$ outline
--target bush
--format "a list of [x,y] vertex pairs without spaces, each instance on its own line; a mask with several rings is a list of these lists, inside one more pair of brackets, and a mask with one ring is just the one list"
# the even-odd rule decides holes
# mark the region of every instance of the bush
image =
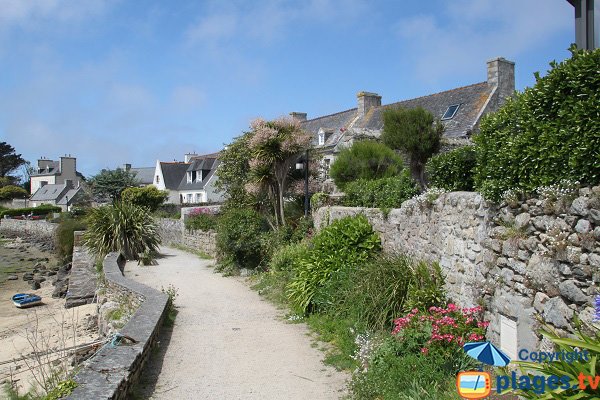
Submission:
[[263,222],[259,214],[253,210],[249,209],[230,209],[221,214],[217,226],[217,249],[219,254],[219,258],[222,263],[232,263],[234,267],[241,268],[255,268],[261,263],[261,235],[264,231],[263,226]]
[[121,193],[121,197],[123,201],[142,207],[146,207],[151,211],[155,211],[167,200],[168,196],[167,192],[159,190],[153,186],[147,186],[145,187],[131,187],[124,189]]
[[312,240],[312,246],[307,258],[301,259],[296,274],[288,286],[288,297],[293,308],[300,313],[304,313],[329,306],[331,301],[331,294],[336,281],[340,281],[342,276],[368,260],[381,249],[379,238],[374,232],[365,215],[360,215],[353,217],[347,217],[335,221],[329,226],[320,231]]
[[555,184],[562,180],[580,181],[583,186],[600,184],[600,170],[598,166],[598,150],[600,146],[600,119],[597,114],[600,103],[600,75],[597,70],[600,63],[600,49],[589,51],[576,50],[573,46],[571,58],[559,63],[551,62],[551,69],[545,77],[536,76],[536,84],[508,100],[498,112],[489,115],[482,121],[480,133],[473,138],[478,145],[475,175],[475,187],[487,198],[499,201],[503,192],[513,189],[532,193],[536,187]]
[[309,250],[306,242],[301,242],[299,243],[294,243],[280,247],[274,252],[269,263],[269,270],[276,271],[294,271],[299,265],[300,260],[306,259],[308,256]]
[[218,218],[213,212],[213,211],[207,208],[195,208],[190,212],[185,220],[185,225],[186,229],[193,230],[200,230],[207,231],[216,230],[217,226]]
[[87,219],[88,230],[84,233],[84,243],[93,253],[101,258],[111,252],[121,252],[128,259],[138,260],[142,255],[146,256],[157,252],[160,241],[157,225],[147,209],[125,202],[116,202],[112,205],[94,208],[90,213]]
[[414,181],[410,176],[409,172],[405,170],[399,176],[391,177],[375,180],[360,180],[349,183],[345,186],[345,195],[343,199],[343,204],[352,207],[394,208],[400,207],[404,201],[409,199],[418,193],[418,189]]
[[77,231],[85,230],[86,227],[83,221],[69,217],[68,214],[64,214],[61,218],[59,225],[56,232],[56,249],[58,254],[61,259],[71,259],[73,253],[74,239],[74,232]]
[[0,200],[9,200],[17,198],[18,199],[29,198],[29,192],[21,187],[12,185],[8,185],[0,188]]
[[50,213],[57,213],[62,211],[61,207],[43,204],[37,207],[32,207],[13,209],[8,209],[4,211],[0,214],[0,217],[4,217],[6,215],[11,217],[24,215],[26,216],[30,215],[37,216],[44,216]]
[[404,255],[381,255],[352,272],[336,292],[334,302],[333,311],[338,317],[349,318],[370,330],[391,330],[393,320],[398,315],[415,307],[425,309],[431,306],[440,306],[445,304],[444,282],[439,265],[435,264],[430,265],[424,262],[416,262]]
[[464,146],[451,151],[434,156],[426,163],[426,169],[428,181],[431,186],[442,188],[449,191],[474,191],[474,169],[476,165],[476,153],[475,146]]
[[343,190],[348,182],[352,182],[358,180],[371,180],[398,175],[404,168],[403,160],[391,149],[384,144],[373,141],[357,141],[349,148],[343,149],[336,158],[330,169],[330,174],[337,187]]

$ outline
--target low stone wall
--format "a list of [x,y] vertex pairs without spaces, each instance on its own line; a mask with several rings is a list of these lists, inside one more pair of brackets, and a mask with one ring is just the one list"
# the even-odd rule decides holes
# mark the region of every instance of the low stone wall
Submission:
[[163,243],[167,245],[177,245],[192,249],[201,251],[212,257],[216,257],[216,233],[211,231],[201,231],[199,230],[193,231],[185,229],[184,222],[181,220],[165,219],[159,219],[159,230]]
[[565,332],[573,332],[573,319],[576,314],[585,323],[591,323],[594,316],[593,296],[599,293],[600,273],[600,187],[581,189],[576,198],[551,204],[550,200],[530,199],[525,202],[499,208],[487,202],[477,193],[463,192],[446,193],[433,202],[410,200],[405,202],[400,209],[393,209],[386,216],[378,209],[338,207],[323,207],[314,213],[316,228],[327,226],[331,221],[350,215],[365,214],[381,238],[384,251],[408,253],[416,258],[439,262],[446,275],[446,288],[450,298],[462,306],[484,305],[490,325],[488,336],[493,342],[507,346],[532,349],[540,346],[541,338],[535,333],[538,329],[537,317]]
[[80,371],[74,378],[78,386],[68,398],[75,400],[123,399],[130,398],[130,392],[137,381],[140,373],[151,352],[152,347],[155,342],[167,310],[168,299],[167,295],[137,282],[125,278],[122,273],[124,262],[123,258],[118,253],[110,253],[103,262],[104,274],[109,289],[124,296],[136,298],[142,303],[129,321],[119,332],[123,335],[133,338],[137,343],[124,343],[116,346],[106,345],[89,360],[85,362]]
[[12,237],[24,237],[31,242],[45,242],[49,248],[53,248],[56,229],[58,228],[58,224],[48,222],[44,220],[23,220],[6,218],[2,218],[0,221],[0,234]]

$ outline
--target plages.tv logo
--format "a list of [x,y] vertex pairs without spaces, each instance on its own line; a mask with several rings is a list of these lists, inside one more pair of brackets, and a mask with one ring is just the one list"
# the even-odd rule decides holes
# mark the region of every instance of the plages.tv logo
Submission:
[[[459,373],[457,376],[456,384],[459,395],[466,399],[481,399],[487,397],[491,392],[491,378],[489,373],[481,371],[468,371]],[[510,358],[490,342],[472,342],[464,344],[463,349],[468,355],[484,364],[496,366],[507,366],[510,362]]]

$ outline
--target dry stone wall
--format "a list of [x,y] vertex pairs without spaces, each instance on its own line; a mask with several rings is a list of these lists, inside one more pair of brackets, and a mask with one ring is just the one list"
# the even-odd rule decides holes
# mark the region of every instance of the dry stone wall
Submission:
[[0,234],[12,237],[22,237],[27,238],[27,241],[45,243],[47,248],[54,248],[54,241],[56,229],[58,228],[58,224],[48,222],[44,220],[23,220],[7,218],[2,218],[0,221]]
[[[464,192],[447,193],[432,201],[412,199],[404,203],[400,209],[393,209],[386,215],[378,209],[338,207],[324,207],[315,212],[315,227],[327,226],[331,221],[350,215],[365,214],[381,238],[384,251],[408,253],[416,258],[439,262],[446,275],[446,288],[451,299],[463,306],[483,305],[486,309],[486,318],[491,321],[488,336],[495,343],[507,342],[515,333],[518,348],[535,348],[540,346],[537,317],[563,332],[573,332],[574,317],[578,316],[585,325],[591,323],[595,315],[594,296],[599,293],[600,273],[600,187],[581,189],[576,197],[557,199],[533,199],[499,207],[487,202],[478,193]],[[502,331],[503,321],[513,321],[517,332]]]
[[177,245],[192,249],[201,251],[213,257],[216,257],[216,233],[212,231],[202,231],[198,230],[194,231],[185,229],[184,223],[181,219],[177,220],[164,218],[159,220],[159,230],[163,243],[167,245]]

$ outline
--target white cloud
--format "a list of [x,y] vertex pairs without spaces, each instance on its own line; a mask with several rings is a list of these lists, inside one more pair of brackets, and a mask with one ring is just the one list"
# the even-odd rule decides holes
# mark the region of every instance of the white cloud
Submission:
[[415,72],[420,79],[427,82],[434,82],[453,75],[458,71],[470,73],[481,69],[484,62],[491,57],[502,56],[512,59],[535,49],[549,36],[572,29],[572,8],[566,1],[520,0],[506,0],[501,3],[493,0],[456,0],[447,4],[446,9],[436,17],[432,15],[417,15],[400,19],[396,26],[396,32],[408,48],[406,61],[412,63]]
[[5,28],[15,24],[24,27],[32,27],[41,20],[52,20],[60,22],[78,22],[88,17],[98,15],[106,11],[113,1],[103,0],[90,0],[80,1],[58,0],[0,0],[0,22]]

